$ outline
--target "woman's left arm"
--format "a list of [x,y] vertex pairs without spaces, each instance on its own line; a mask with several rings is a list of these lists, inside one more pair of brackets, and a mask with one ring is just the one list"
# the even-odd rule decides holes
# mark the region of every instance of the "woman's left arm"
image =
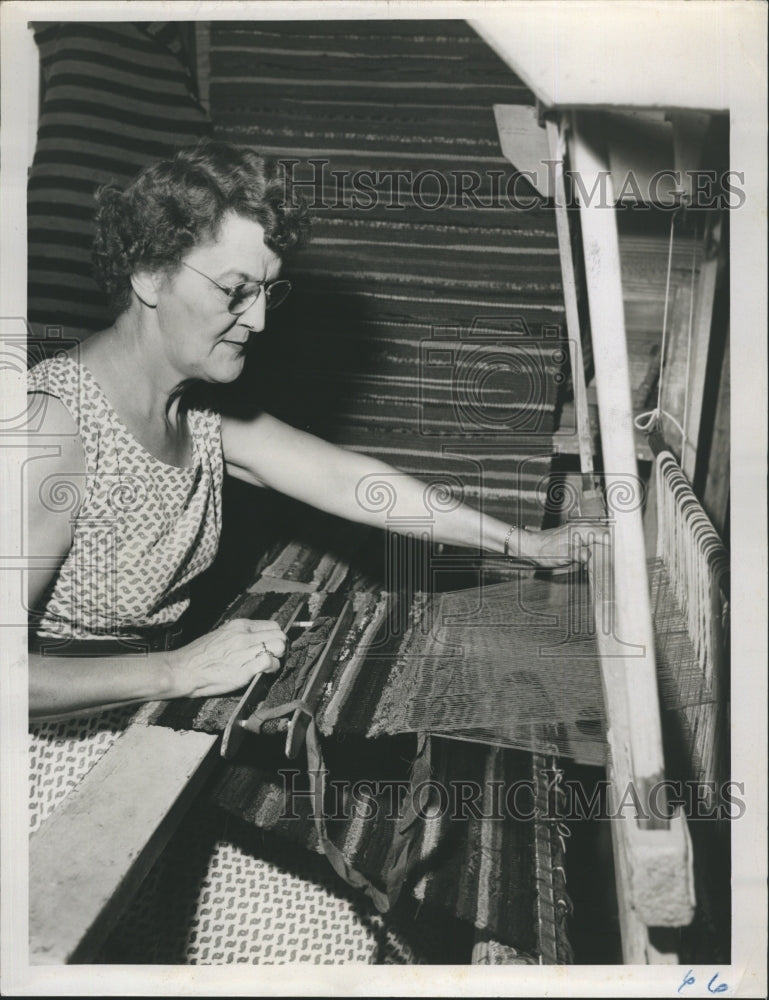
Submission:
[[[484,514],[463,503],[443,503],[444,497],[430,496],[431,485],[407,475],[374,458],[341,448],[264,413],[245,421],[227,417],[221,422],[224,457],[228,473],[250,484],[269,487],[314,507],[349,520],[386,529],[397,529],[398,520],[423,519],[429,515],[436,542],[503,553],[507,541],[507,551],[512,556],[531,560],[545,566],[557,566],[588,559],[589,547],[574,541],[574,533],[563,527],[544,532],[526,531]],[[389,497],[386,505],[375,501],[385,496]]]

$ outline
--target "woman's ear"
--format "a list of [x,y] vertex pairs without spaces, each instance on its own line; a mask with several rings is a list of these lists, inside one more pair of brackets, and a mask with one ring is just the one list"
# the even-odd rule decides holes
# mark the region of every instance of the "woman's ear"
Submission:
[[133,290],[142,303],[150,308],[154,308],[157,306],[160,281],[160,275],[146,270],[135,271],[131,276],[131,283]]

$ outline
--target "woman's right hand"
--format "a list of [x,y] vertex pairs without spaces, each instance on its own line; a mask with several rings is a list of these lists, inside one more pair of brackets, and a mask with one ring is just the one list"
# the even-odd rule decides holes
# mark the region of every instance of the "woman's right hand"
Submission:
[[257,674],[277,671],[280,665],[280,658],[286,651],[286,635],[276,622],[269,620],[232,619],[215,630],[176,650],[170,651],[167,655],[171,673],[171,697],[211,697],[230,693],[246,687]]

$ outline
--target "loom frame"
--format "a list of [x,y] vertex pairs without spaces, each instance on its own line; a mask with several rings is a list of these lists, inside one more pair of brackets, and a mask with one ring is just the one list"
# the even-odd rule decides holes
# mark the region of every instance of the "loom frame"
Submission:
[[[563,181],[565,156],[583,183],[578,203],[597,392],[605,494],[620,485],[623,474],[637,470],[617,226],[611,167],[595,111],[662,108],[672,113],[676,166],[694,166],[707,114],[729,110],[724,93],[711,86],[717,74],[705,77],[697,70],[718,50],[717,28],[711,24],[685,52],[677,51],[679,93],[673,102],[665,78],[657,80],[634,50],[618,61],[624,72],[613,79],[614,91],[609,97],[605,84],[579,72],[582,45],[543,46],[538,26],[525,18],[512,29],[501,21],[486,18],[471,22],[476,31],[533,90],[540,104],[540,122],[547,130],[553,190],[546,193],[554,195],[575,403],[576,427],[584,493],[579,514],[598,518],[606,514],[604,502],[589,485],[593,469],[573,257]],[[643,791],[664,778],[660,713],[656,684],[653,637],[644,554],[644,530],[639,509],[613,517],[613,557],[601,568],[591,565],[591,588],[598,622],[611,604],[622,641],[642,646],[644,655],[631,671],[621,649],[597,626],[611,753],[609,775],[613,792],[631,782]],[[655,949],[649,929],[657,925],[686,926],[694,916],[693,846],[680,812],[662,829],[641,829],[639,824],[611,824],[624,959],[626,963],[666,963],[678,961],[674,952]],[[687,384],[693,405],[686,417],[688,443],[683,459],[691,478],[696,452],[716,277],[716,263],[703,264],[697,291],[695,356]],[[619,18],[607,17],[603,27],[616,52],[633,45]],[[503,153],[512,161],[504,130],[504,105],[495,108]],[[607,181],[600,204],[583,195],[600,179]],[[542,171],[543,158],[534,163],[516,160],[514,166]],[[691,72],[681,71],[680,57],[690,61]],[[523,146],[530,150],[536,143],[529,136]],[[655,37],[655,45],[667,45],[665,37]],[[587,30],[575,20],[571,30]],[[666,871],[672,880],[658,877]]]

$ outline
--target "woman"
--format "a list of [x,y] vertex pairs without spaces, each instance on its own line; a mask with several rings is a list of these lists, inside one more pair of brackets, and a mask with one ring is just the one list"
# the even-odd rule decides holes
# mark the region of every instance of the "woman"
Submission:
[[[221,485],[224,472],[257,486],[267,487],[349,520],[385,527],[385,516],[360,507],[355,489],[365,476],[393,474],[384,463],[334,446],[263,413],[246,421],[189,406],[190,390],[199,383],[232,383],[242,373],[248,342],[265,327],[266,311],[280,304],[291,286],[279,276],[284,257],[307,237],[308,219],[278,171],[253,152],[209,142],[145,169],[125,191],[101,190],[96,222],[95,260],[97,273],[118,314],[113,325],[84,341],[78,353],[42,363],[30,372],[29,388],[36,408],[46,396],[38,438],[51,435],[59,446],[59,454],[30,463],[30,555],[48,563],[30,575],[30,606],[39,612],[38,637],[52,639],[149,638],[154,647],[188,607],[187,585],[213,561],[221,526]],[[56,648],[30,653],[30,711],[33,716],[61,715],[149,700],[225,694],[243,687],[259,672],[275,670],[285,650],[285,635],[273,621],[234,621],[180,648],[109,655],[56,655]],[[565,529],[529,533],[463,506],[435,515],[434,540],[517,555],[547,567],[587,559],[590,550]],[[423,512],[424,484],[398,475],[399,511]],[[64,484],[77,496],[75,511],[57,512],[50,495]]]
[[[35,621],[29,659],[32,730],[32,825],[35,829],[117,738],[143,700],[222,695],[241,689],[258,673],[276,670],[287,645],[283,631],[272,621],[235,620],[176,649],[177,624],[189,605],[188,586],[214,559],[221,530],[221,491],[224,472],[254,485],[270,488],[350,520],[386,528],[385,516],[359,506],[355,491],[365,476],[386,477],[394,471],[381,462],[339,448],[262,413],[244,421],[195,404],[195,386],[234,382],[243,370],[247,345],[265,326],[267,310],[279,305],[291,287],[280,275],[284,258],[308,236],[308,218],[277,169],[252,152],[212,141],[145,169],[125,191],[101,190],[96,220],[95,259],[97,274],[115,307],[115,323],[84,341],[79,351],[41,363],[29,373],[30,412],[36,414],[35,442],[55,445],[29,465],[30,604]],[[205,878],[199,883],[184,876],[156,897],[177,900],[188,891],[198,937],[183,953],[188,961],[222,961],[205,941],[237,941],[253,949],[264,934],[260,913],[290,916],[323,888],[308,882],[274,884],[275,873],[254,848],[223,837],[211,810],[201,807],[192,825],[198,831],[208,822]],[[434,514],[435,540],[519,556],[547,566],[588,559],[586,545],[567,551],[570,536],[564,529],[530,534],[464,506]],[[228,923],[211,936],[204,902],[235,868],[260,894],[260,906],[236,910],[238,894],[225,894]],[[397,474],[399,512],[423,514],[424,484]],[[141,915],[131,924],[143,930],[137,953],[142,962],[160,945],[163,921]],[[375,917],[358,918],[358,902],[350,900],[346,919],[351,933],[369,935]],[[145,882],[137,912],[154,890]],[[247,951],[251,961],[262,961],[262,952]],[[160,864],[155,886],[167,877]]]

